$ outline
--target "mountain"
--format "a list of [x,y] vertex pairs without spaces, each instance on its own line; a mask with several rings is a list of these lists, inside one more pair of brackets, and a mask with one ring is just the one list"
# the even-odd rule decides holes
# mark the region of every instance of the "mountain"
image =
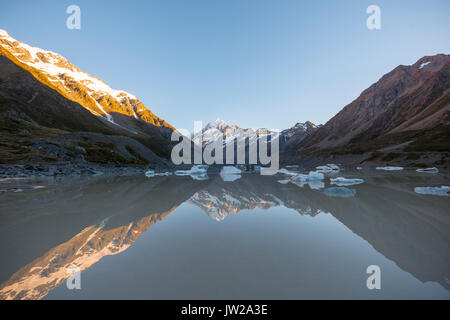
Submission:
[[418,60],[415,64],[408,66],[401,65],[385,75],[377,82],[361,93],[359,97],[344,108],[323,126],[311,133],[307,138],[300,141],[288,149],[284,155],[287,162],[295,162],[301,158],[305,161],[320,158],[338,157],[344,155],[355,155],[355,159],[359,161],[395,162],[402,163],[412,160],[418,165],[427,161],[431,164],[437,165],[446,163],[450,149],[449,143],[450,139],[449,122],[450,118],[450,55],[439,54],[432,56],[426,56]]
[[[32,134],[29,138],[47,138],[82,132],[96,133],[108,136],[107,141],[94,141],[95,146],[99,143],[111,143],[117,146],[117,137],[125,137],[127,147],[118,148],[118,162],[132,158],[138,162],[157,161],[157,157],[169,157],[171,148],[170,135],[174,128],[164,120],[156,116],[149,110],[134,96],[124,91],[114,90],[98,78],[89,75],[72,64],[59,54],[22,43],[9,36],[6,31],[0,30],[0,120],[2,132],[9,136],[9,147],[14,149],[14,138],[28,138],[20,136],[22,127],[22,135]],[[18,160],[13,156],[7,154],[11,161]],[[148,149],[142,153],[136,149]],[[92,140],[99,140],[94,137],[87,137]],[[6,149],[1,152],[8,153]]]
[[[238,141],[245,139],[249,137],[255,137],[269,134],[270,132],[267,128],[262,128],[255,130],[251,128],[243,129],[236,125],[231,125],[227,124],[224,120],[218,118],[215,120],[210,122],[203,128],[201,132],[193,136],[193,141],[199,145],[202,140],[202,148],[213,143],[218,139],[223,139],[225,136],[228,139],[235,139]],[[223,143],[225,145],[225,138]]]
[[315,130],[321,127],[321,125],[317,126],[309,121],[302,123],[297,123],[292,127],[288,129],[283,130],[280,135],[280,150],[288,149],[292,146],[298,143],[308,135]]
[[[202,148],[215,142],[219,138],[235,139],[239,141],[247,138],[252,141],[256,137],[271,134],[270,130],[266,128],[253,129],[249,128],[244,129],[236,125],[229,125],[223,120],[218,118],[210,122],[202,129],[201,133],[196,134],[193,138],[193,141],[200,145],[200,138],[202,142]],[[308,121],[304,123],[298,123],[294,126],[288,129],[281,131],[279,138],[280,150],[283,150],[287,146],[294,144],[302,140],[307,135],[319,127]],[[223,143],[225,144],[225,139]]]

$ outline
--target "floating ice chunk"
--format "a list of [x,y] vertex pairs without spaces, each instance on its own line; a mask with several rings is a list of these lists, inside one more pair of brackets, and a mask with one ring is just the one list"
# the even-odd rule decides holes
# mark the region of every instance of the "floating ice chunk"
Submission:
[[145,172],[145,176],[148,177],[153,177],[155,176],[155,172],[153,170],[149,170]]
[[331,168],[330,168],[327,166],[317,166],[316,168],[318,172],[327,173],[332,171]]
[[347,186],[360,184],[365,182],[364,181],[363,179],[348,179],[343,177],[340,177],[336,178],[331,178],[330,180],[331,184],[335,184],[338,186]]
[[362,170],[364,168],[360,167],[356,167],[357,170]]
[[448,186],[443,186],[439,187],[417,187],[413,190],[417,193],[420,194],[434,195],[441,196],[450,196],[449,191],[450,193],[450,187]]
[[324,184],[323,182],[324,178],[324,174],[319,172],[314,171],[310,171],[308,175],[304,174],[298,174],[292,177],[291,176],[290,182],[299,186],[302,187],[306,184],[309,184],[310,188],[313,189],[319,189],[324,188]]
[[239,169],[233,166],[224,166],[221,171],[221,174],[225,174],[223,175],[230,174],[241,174],[242,171]]
[[287,175],[294,176],[298,174],[298,173],[290,171],[284,168],[280,169],[279,168],[278,173],[279,173]]
[[338,165],[332,164],[327,164],[327,166],[331,168],[331,169],[336,171],[340,171],[340,167]]
[[341,197],[345,198],[350,197],[354,197],[356,194],[356,190],[343,187],[331,187],[333,188],[328,188],[323,191],[327,196],[334,197]]
[[198,174],[202,174],[206,173],[209,167],[210,166],[204,165],[196,165],[191,168],[190,173],[192,175]]
[[305,182],[312,181],[320,180],[324,180],[324,174],[316,171],[310,171],[309,174],[298,174],[292,177],[291,180],[292,181],[301,181]]
[[233,166],[224,166],[221,171],[220,174],[221,177],[223,181],[231,182],[239,179],[242,177],[241,174],[242,171],[239,169]]
[[431,173],[439,173],[439,170],[437,168],[433,167],[434,168],[427,168],[419,169],[415,170],[418,172]]
[[151,178],[149,177],[160,176],[169,176],[173,174],[170,172],[166,172],[156,173],[152,170],[149,170],[145,172],[145,176]]
[[277,182],[282,184],[286,184],[290,182],[290,180],[288,179],[286,180],[278,180]]
[[324,182],[320,180],[304,181],[298,180],[294,181],[290,180],[290,182],[298,186],[303,188],[305,185],[309,185],[310,188],[315,190],[319,190],[324,188],[325,186]]
[[241,178],[242,177],[239,173],[239,175],[235,174],[233,175],[221,175],[222,180],[226,182],[232,182],[237,180]]
[[385,167],[376,167],[376,170],[393,171],[399,171],[404,169],[403,167],[387,166]]
[[190,170],[179,170],[175,171],[175,175],[180,176],[191,176],[192,179],[197,180],[207,180],[208,178],[207,172],[208,166],[206,165],[195,165],[197,166],[193,166]]
[[155,176],[168,176],[172,175],[172,172],[163,172],[159,173],[155,173]]
[[334,164],[329,164],[322,166],[316,166],[317,172],[326,173],[335,172],[339,172],[340,170],[339,166],[338,166]]
[[179,170],[175,171],[175,175],[181,176],[185,176],[193,174],[202,174],[206,172],[207,172],[207,166],[199,165],[195,165],[197,166],[193,166],[190,170]]
[[193,180],[204,181],[204,180],[208,180],[209,177],[208,176],[206,172],[202,173],[200,173],[192,174],[190,175]]
[[316,180],[314,181],[310,181],[307,183],[311,189],[319,190],[324,188],[325,186],[324,182],[322,181]]

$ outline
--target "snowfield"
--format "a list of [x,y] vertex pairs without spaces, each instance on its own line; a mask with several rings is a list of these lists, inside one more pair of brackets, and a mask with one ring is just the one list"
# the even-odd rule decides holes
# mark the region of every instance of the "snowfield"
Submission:
[[308,184],[309,185],[311,189],[316,189],[316,190],[324,188],[324,174],[316,171],[310,171],[309,174],[300,174],[293,176],[290,180],[290,182],[301,187],[302,187],[306,184]]
[[155,173],[155,171],[151,170],[149,170],[145,172],[145,176],[151,178],[149,177],[162,176],[169,176],[173,174],[170,172]]

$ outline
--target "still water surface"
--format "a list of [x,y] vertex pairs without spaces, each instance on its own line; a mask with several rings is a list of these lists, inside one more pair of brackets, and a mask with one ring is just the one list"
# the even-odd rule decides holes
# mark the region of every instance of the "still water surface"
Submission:
[[[236,181],[225,181],[218,175],[210,175],[208,180],[197,181],[187,177],[102,177],[71,180],[3,181],[0,186],[0,299],[269,299],[426,298],[450,299],[450,197],[415,194],[414,187],[450,185],[447,174],[430,174],[406,172],[346,173],[346,177],[363,178],[365,183],[346,187],[356,192],[347,197],[337,196],[323,191],[331,187],[327,178],[323,188],[278,183],[283,178],[245,174]],[[377,264],[381,269],[381,290],[368,290],[366,268]],[[81,269],[81,290],[69,290],[66,285],[68,267],[73,265]]]

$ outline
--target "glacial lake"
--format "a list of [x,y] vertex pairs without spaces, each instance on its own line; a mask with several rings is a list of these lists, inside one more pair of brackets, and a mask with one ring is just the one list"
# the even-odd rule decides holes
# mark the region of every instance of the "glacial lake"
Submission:
[[[449,173],[431,174],[405,170],[396,172],[343,171],[335,176],[364,179],[364,183],[345,187],[352,192],[336,192],[327,175],[323,186],[286,184],[278,182],[287,177],[246,174],[234,181],[224,181],[219,174],[210,174],[207,180],[194,180],[190,176],[146,177],[106,177],[21,180],[2,180],[0,184],[0,299],[317,299],[450,299],[450,197],[414,193],[414,187],[450,185]],[[381,289],[369,290],[366,284],[368,276],[367,268],[372,265],[379,266]],[[72,266],[79,268],[81,289],[69,290],[66,283]]]

